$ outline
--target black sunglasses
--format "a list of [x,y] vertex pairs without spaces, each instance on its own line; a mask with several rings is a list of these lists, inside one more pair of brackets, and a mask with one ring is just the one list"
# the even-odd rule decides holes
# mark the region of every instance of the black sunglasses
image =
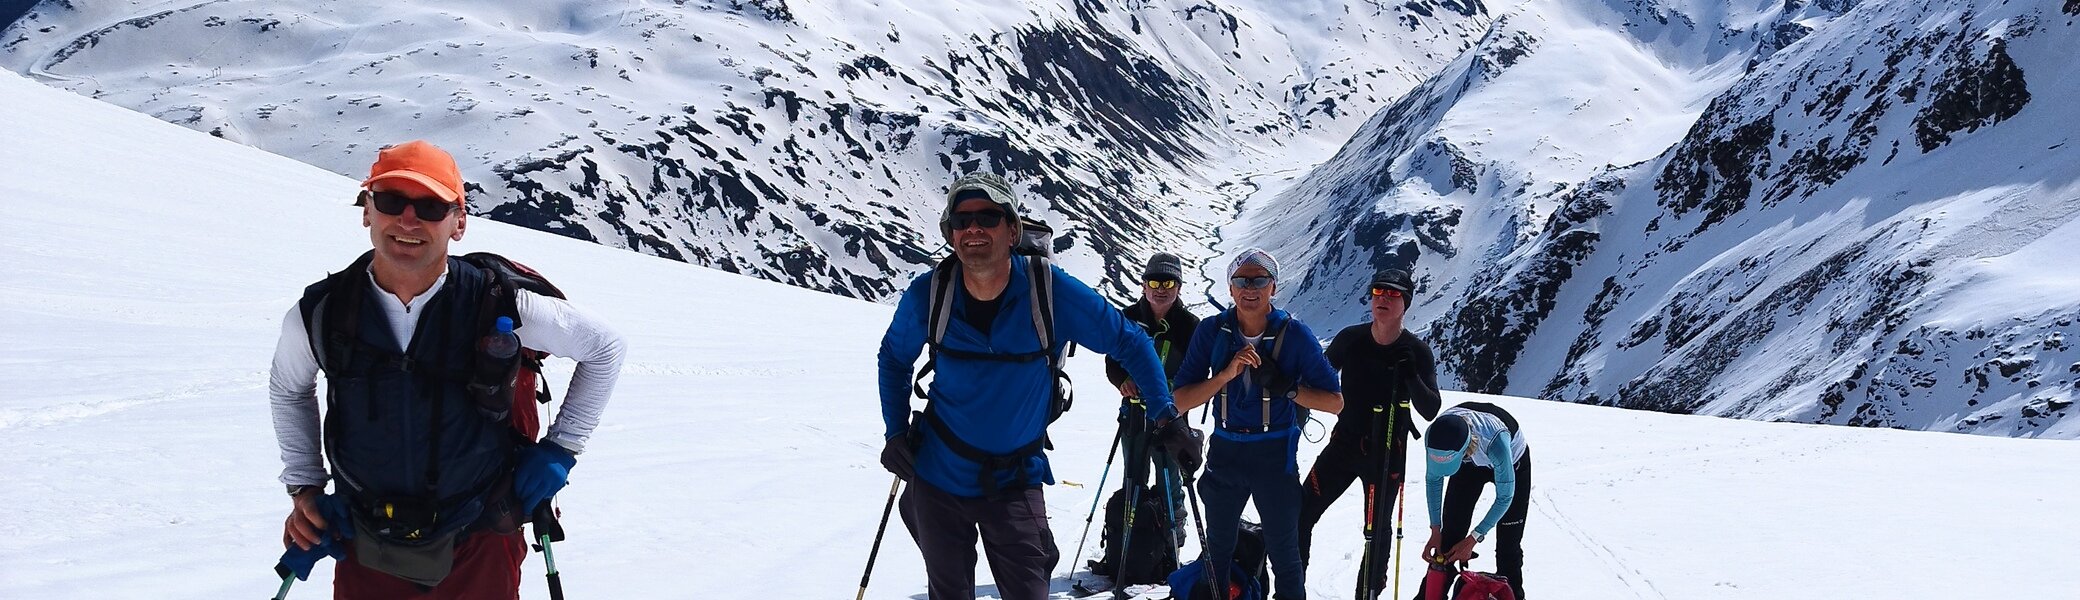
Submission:
[[994,228],[1000,226],[1006,218],[1006,214],[1000,211],[965,211],[952,213],[949,223],[951,229],[957,230],[966,229],[972,225],[984,228]]
[[1259,276],[1245,277],[1237,276],[1230,279],[1232,285],[1245,289],[1258,289],[1266,287],[1275,282],[1274,278],[1270,276]]
[[1180,284],[1179,280],[1171,279],[1150,279],[1145,282],[1148,288],[1169,290],[1178,288]]
[[407,206],[411,207],[418,219],[425,221],[441,221],[446,219],[458,206],[436,198],[412,198],[396,192],[378,192],[365,190],[361,193],[363,202],[373,204],[376,210],[384,214],[394,216],[402,215]]

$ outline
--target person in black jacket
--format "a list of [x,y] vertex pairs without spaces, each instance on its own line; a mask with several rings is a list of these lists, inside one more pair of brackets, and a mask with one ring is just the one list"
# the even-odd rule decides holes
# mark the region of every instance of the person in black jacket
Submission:
[[[1300,530],[1303,561],[1308,554],[1312,529],[1330,505],[1357,479],[1363,479],[1374,503],[1374,528],[1370,587],[1364,582],[1368,569],[1361,568],[1358,583],[1362,600],[1376,599],[1390,572],[1387,560],[1392,545],[1391,520],[1397,487],[1404,478],[1408,435],[1418,430],[1408,411],[1397,407],[1404,398],[1427,420],[1436,418],[1440,404],[1433,353],[1426,343],[1403,329],[1403,316],[1412,302],[1413,284],[1408,272],[1398,269],[1378,270],[1367,289],[1372,321],[1344,328],[1333,339],[1324,354],[1340,374],[1347,405],[1303,484],[1302,509]],[[1393,431],[1383,434],[1391,417]]]
[[[1122,311],[1129,320],[1143,327],[1150,335],[1169,381],[1174,382],[1177,371],[1200,320],[1179,301],[1183,271],[1181,258],[1169,253],[1158,253],[1150,258],[1142,273],[1142,297]],[[1149,467],[1167,468],[1171,474],[1168,489],[1175,495],[1170,499],[1177,515],[1185,515],[1184,494],[1181,475],[1166,454],[1148,452],[1147,431],[1136,431],[1121,441],[1126,458],[1124,486],[1147,486]],[[1140,393],[1124,368],[1115,360],[1109,357],[1105,360],[1108,379],[1130,403],[1138,401]],[[1184,534],[1181,519],[1172,519],[1174,537],[1181,544]]]

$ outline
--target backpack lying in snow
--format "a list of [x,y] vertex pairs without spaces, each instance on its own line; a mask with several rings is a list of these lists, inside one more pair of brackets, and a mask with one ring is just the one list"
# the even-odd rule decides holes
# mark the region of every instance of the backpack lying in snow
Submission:
[[1423,586],[1422,600],[1443,600],[1448,597],[1452,600],[1515,600],[1515,595],[1507,579],[1499,575],[1469,571],[1460,571],[1455,579],[1448,571],[1433,565],[1426,573]]
[[1515,600],[1515,595],[1507,579],[1499,575],[1468,571],[1462,571],[1457,580],[1454,600]]
[[1229,567],[1230,580],[1224,593],[1216,595],[1207,589],[1208,576],[1205,572],[1206,564],[1205,560],[1196,560],[1183,566],[1169,576],[1168,583],[1173,598],[1179,600],[1264,600],[1265,594],[1262,581],[1250,575],[1243,569]]

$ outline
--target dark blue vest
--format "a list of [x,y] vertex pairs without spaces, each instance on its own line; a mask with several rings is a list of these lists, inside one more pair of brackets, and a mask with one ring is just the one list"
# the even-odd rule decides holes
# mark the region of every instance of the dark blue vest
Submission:
[[365,255],[346,270],[307,288],[299,305],[327,383],[327,413],[323,438],[333,475],[359,515],[382,502],[409,501],[431,507],[438,519],[421,537],[433,537],[472,526],[483,514],[487,500],[509,479],[512,458],[521,441],[508,422],[486,415],[467,390],[471,363],[484,332],[478,311],[493,281],[478,268],[450,257],[447,278],[418,314],[414,338],[401,345],[394,337],[367,270],[371,255]]

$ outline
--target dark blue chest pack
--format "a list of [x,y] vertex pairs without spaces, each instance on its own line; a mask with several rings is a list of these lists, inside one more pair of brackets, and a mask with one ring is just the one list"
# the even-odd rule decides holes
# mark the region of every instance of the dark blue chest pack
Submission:
[[[1220,429],[1240,434],[1259,434],[1279,432],[1295,428],[1309,420],[1309,410],[1297,404],[1298,379],[1282,368],[1279,363],[1292,320],[1289,316],[1267,330],[1265,337],[1258,342],[1259,348],[1268,345],[1269,354],[1263,354],[1260,366],[1249,369],[1248,376],[1261,392],[1257,397],[1242,397],[1228,393],[1237,383],[1224,386],[1215,400],[1215,413]],[[1215,316],[1218,330],[1212,355],[1215,369],[1223,368],[1240,349],[1240,326],[1230,311]]]
[[1073,392],[1068,376],[1061,368],[1062,354],[1052,351],[1056,339],[1054,333],[1053,275],[1048,258],[1035,254],[1027,256],[1028,297],[1038,341],[1037,349],[1023,353],[993,353],[968,351],[946,346],[943,342],[952,318],[961,283],[959,261],[953,257],[944,258],[932,271],[927,316],[929,358],[913,379],[913,393],[927,402],[925,409],[913,416],[913,427],[920,421],[956,454],[981,466],[977,483],[987,497],[998,491],[995,474],[1011,470],[1016,481],[1027,480],[1027,459],[1052,446],[1046,434],[1006,454],[991,454],[963,440],[935,414],[923,381],[942,356],[963,360],[980,360],[1006,362],[1026,362],[1043,361],[1051,374],[1052,387],[1048,417],[1050,425],[1073,404]]
[[520,326],[515,295],[520,288],[558,297],[563,294],[530,270],[487,252],[449,259],[447,279],[418,311],[412,340],[396,340],[368,271],[372,252],[306,290],[299,304],[313,352],[327,382],[324,449],[337,483],[364,524],[393,542],[412,543],[463,530],[509,509],[510,474],[516,450],[532,441],[540,422],[533,403],[550,399],[537,385],[542,354],[528,350],[502,360],[486,355],[479,347],[501,316]]

